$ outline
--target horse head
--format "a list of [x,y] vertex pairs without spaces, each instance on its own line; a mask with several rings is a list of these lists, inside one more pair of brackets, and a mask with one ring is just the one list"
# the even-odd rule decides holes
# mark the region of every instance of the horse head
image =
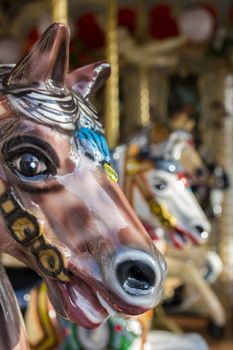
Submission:
[[89,65],[71,72],[67,74],[69,35],[68,26],[61,24],[52,24],[27,55],[15,66],[6,65],[1,66],[0,126],[1,139],[0,146],[0,206],[1,216],[0,245],[1,250],[17,258],[39,273],[46,283],[51,301],[60,315],[87,328],[92,328],[101,324],[112,311],[130,314],[139,314],[152,307],[159,301],[166,272],[166,265],[161,255],[154,247],[150,238],[127,201],[116,182],[117,176],[111,166],[110,155],[102,126],[98,119],[96,110],[87,98],[100,87],[110,74],[110,66],[103,62]]
[[157,228],[161,227],[167,232],[169,237],[176,246],[181,247],[187,242],[191,242],[195,244],[201,244],[205,242],[210,231],[210,225],[208,220],[192,192],[188,179],[185,175],[182,167],[178,162],[173,159],[156,158],[145,145],[142,139],[137,143],[135,137],[132,142],[127,146],[120,146],[115,149],[113,156],[119,169],[119,173],[121,178],[121,183],[130,202],[142,221]]
[[136,135],[136,139],[140,138],[146,140],[147,145],[150,150],[150,154],[155,158],[173,159],[179,162],[182,166],[185,172],[185,174],[192,178],[194,178],[200,171],[204,172],[206,169],[205,165],[199,153],[195,147],[194,139],[191,133],[187,131],[180,129],[175,130],[168,126],[164,124],[160,123],[151,123],[141,130],[141,135]]

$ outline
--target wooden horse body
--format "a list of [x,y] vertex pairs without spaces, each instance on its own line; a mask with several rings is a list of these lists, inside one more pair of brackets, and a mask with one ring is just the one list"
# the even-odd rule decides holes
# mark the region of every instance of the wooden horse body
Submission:
[[0,247],[2,252],[6,252],[20,260],[40,274],[47,286],[50,299],[56,310],[61,316],[86,328],[94,328],[101,324],[114,311],[135,315],[144,312],[157,304],[161,297],[163,281],[166,273],[166,264],[127,201],[116,182],[116,174],[112,168],[107,144],[104,138],[104,130],[98,120],[96,110],[88,100],[89,95],[97,90],[103,83],[110,73],[109,65],[103,62],[95,64],[67,73],[69,34],[67,26],[60,24],[53,24],[42,36],[29,53],[16,66],[2,65],[0,72],[0,131],[1,135],[0,150],[0,208],[1,214]]

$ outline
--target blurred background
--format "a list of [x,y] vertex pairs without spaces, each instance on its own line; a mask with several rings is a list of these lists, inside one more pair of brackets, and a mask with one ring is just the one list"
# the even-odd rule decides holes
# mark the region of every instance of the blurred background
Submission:
[[[0,0],[0,63],[14,63],[31,48],[44,30],[54,21],[68,22],[71,29],[70,60],[70,69],[100,60],[107,60],[112,66],[112,75],[105,87],[93,99],[100,112],[106,131],[106,136],[111,149],[120,144],[126,142],[143,127],[152,122],[160,127],[159,139],[163,140],[163,127],[172,130],[184,130],[192,135],[192,142],[209,171],[218,182],[216,186],[199,186],[195,193],[212,224],[211,235],[204,249],[216,253],[220,262],[215,277],[209,282],[225,313],[224,323],[220,324],[205,310],[205,304],[200,303],[201,298],[192,286],[186,286],[182,278],[175,276],[168,281],[165,292],[163,312],[175,326],[165,325],[154,318],[152,323],[153,329],[165,329],[179,333],[195,332],[201,334],[207,341],[210,349],[223,350],[233,349],[233,173],[233,0],[227,0],[166,0],[52,0]],[[201,263],[201,255],[190,248],[185,261],[197,264],[199,270],[207,279],[215,265]],[[7,257],[5,265],[12,266]],[[155,345],[151,350],[159,348]],[[173,252],[174,256],[181,253]]]

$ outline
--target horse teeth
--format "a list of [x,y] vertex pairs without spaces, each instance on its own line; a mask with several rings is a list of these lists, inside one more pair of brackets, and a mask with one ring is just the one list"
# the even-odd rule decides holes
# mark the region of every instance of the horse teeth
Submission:
[[97,292],[97,296],[99,300],[99,301],[104,308],[105,308],[109,315],[113,316],[116,315],[116,311],[112,308],[108,302],[103,298],[99,292]]

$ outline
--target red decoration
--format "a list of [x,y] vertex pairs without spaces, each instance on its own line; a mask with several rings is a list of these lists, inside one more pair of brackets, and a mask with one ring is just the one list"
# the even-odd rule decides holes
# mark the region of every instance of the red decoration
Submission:
[[120,332],[124,329],[123,328],[120,324],[116,324],[114,327],[115,332]]
[[149,223],[141,220],[147,232],[150,236],[150,238],[154,241],[160,240],[159,239],[159,238],[157,234],[156,235],[156,231],[154,227],[155,226],[153,226]]
[[187,177],[184,173],[181,172],[177,174],[178,179],[183,182],[185,186],[189,188],[191,186],[189,181]]
[[70,332],[69,328],[64,328],[62,334],[63,332],[63,336],[66,337],[70,336]]
[[136,29],[136,12],[134,9],[125,7],[124,8],[120,8],[118,12],[118,25],[127,28],[131,34],[134,34]]
[[176,21],[173,17],[172,15],[170,6],[160,4],[162,5],[157,5],[153,7],[150,11],[150,16],[149,31],[151,36],[158,39],[164,39],[177,36],[179,33],[178,27]]
[[77,33],[78,40],[82,42],[86,47],[93,48],[100,48],[104,46],[105,37],[103,32],[100,26],[97,21],[96,14],[94,13],[88,12],[83,15],[77,19],[76,23]]

